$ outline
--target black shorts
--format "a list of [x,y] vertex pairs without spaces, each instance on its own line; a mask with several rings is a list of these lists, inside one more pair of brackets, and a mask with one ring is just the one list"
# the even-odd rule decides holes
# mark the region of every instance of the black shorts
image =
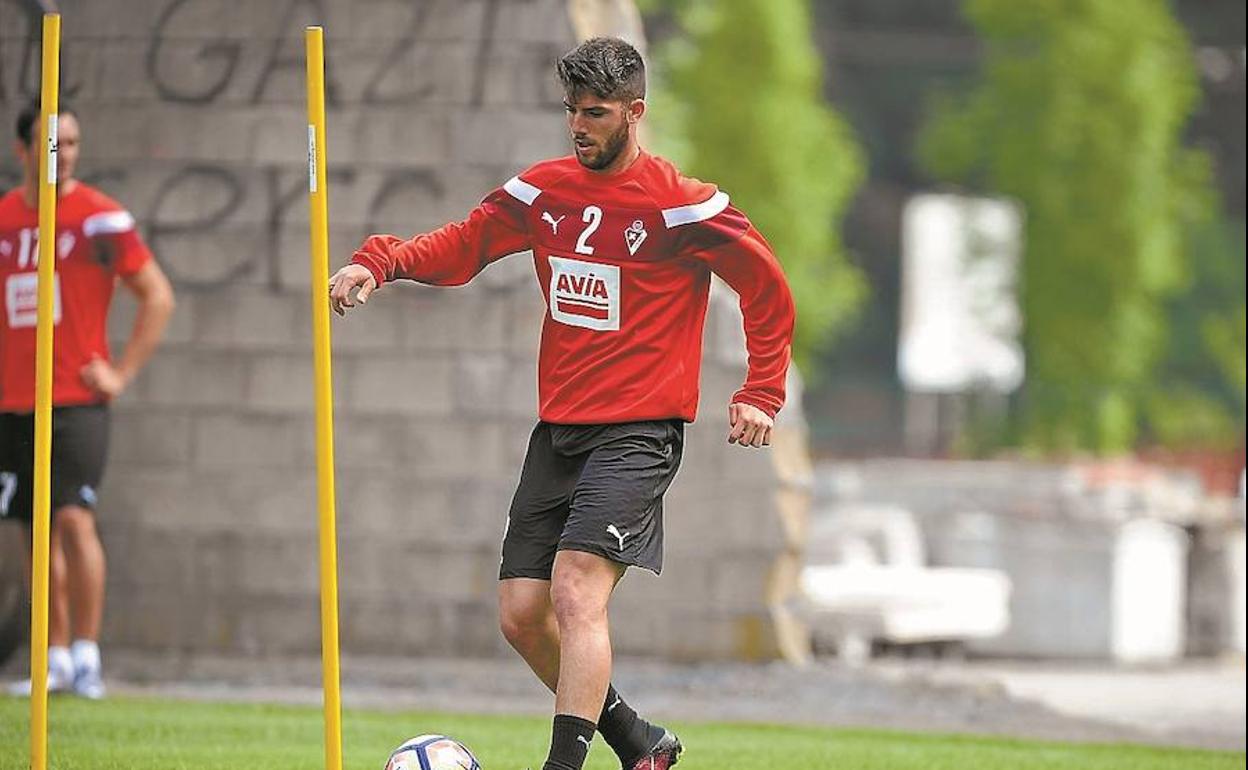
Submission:
[[557,550],[574,550],[595,554],[626,566],[639,566],[658,574],[663,566],[663,539],[662,500],[680,465],[683,447],[683,421],[665,420],[601,425],[559,425],[541,422],[533,430],[519,483],[512,502],[502,552],[500,579],[519,578],[550,579]]
[[[97,490],[102,479],[109,438],[110,414],[106,405],[54,407],[52,420],[51,511],[70,505],[95,510]],[[33,520],[34,452],[34,413],[0,413],[0,518],[20,520],[28,524]]]

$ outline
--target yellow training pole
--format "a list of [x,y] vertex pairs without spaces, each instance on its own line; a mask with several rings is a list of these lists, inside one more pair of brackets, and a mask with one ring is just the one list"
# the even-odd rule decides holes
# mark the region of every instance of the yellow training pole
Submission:
[[35,429],[31,636],[31,770],[45,770],[47,761],[47,660],[49,581],[50,491],[52,380],[57,184],[57,132],[59,76],[60,17],[57,13],[43,16],[41,115],[41,135],[42,146],[39,181],[39,230],[37,304],[36,399]]
[[341,729],[334,475],[331,352],[328,295],[328,225],[325,153],[324,54],[323,30],[319,27],[308,27],[305,32],[307,79],[308,129],[308,162],[310,205],[310,252],[316,418],[321,594],[322,642],[326,770],[341,770]]

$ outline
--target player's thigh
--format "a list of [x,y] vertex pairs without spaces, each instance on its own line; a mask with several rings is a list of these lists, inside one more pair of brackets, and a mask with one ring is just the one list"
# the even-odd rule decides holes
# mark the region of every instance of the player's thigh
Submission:
[[683,446],[683,425],[674,421],[652,421],[618,426],[610,440],[604,442],[591,453],[576,486],[568,519],[560,544],[560,549],[582,551],[604,557],[618,564],[643,567],[657,573],[661,570],[663,546],[663,496],[674,478],[680,464]]
[[503,541],[500,579],[524,578],[549,581],[560,536],[566,523],[571,495],[583,464],[583,458],[570,458],[554,451],[548,426],[539,422],[531,437],[520,479],[509,510],[506,533]]
[[52,508],[56,510],[72,506],[88,511],[95,511],[98,500],[98,489],[104,474],[111,431],[111,416],[107,407],[102,405],[60,407],[55,412],[53,423],[52,490]]

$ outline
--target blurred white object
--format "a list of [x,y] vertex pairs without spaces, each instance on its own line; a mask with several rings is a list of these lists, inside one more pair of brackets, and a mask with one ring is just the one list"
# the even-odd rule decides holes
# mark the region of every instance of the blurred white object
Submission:
[[816,522],[808,542],[808,560],[800,579],[805,614],[815,637],[834,640],[839,655],[848,662],[860,662],[868,658],[873,640],[896,644],[965,641],[996,636],[1008,629],[1011,583],[1002,571],[989,569],[927,567],[922,534],[912,513],[896,506],[851,506],[842,508]]
[[1022,214],[1018,206],[1008,201],[943,194],[924,194],[910,198],[903,215],[903,260],[902,313],[898,355],[899,374],[908,391],[928,393],[956,393],[983,387],[1006,394],[1015,390],[1024,382],[1024,356],[1019,339],[1023,320],[1015,292],[1021,248]]
[[1188,536],[1180,527],[1154,520],[1141,519],[1126,523],[1119,529],[1114,549],[1112,651],[1114,658],[1127,663],[1170,661],[1183,656],[1186,636],[1186,599]]
[[802,573],[802,588],[817,624],[820,618],[834,626],[853,622],[871,630],[875,638],[894,643],[962,640],[1000,635],[1008,628],[1010,581],[1001,571],[987,569],[914,567],[854,564],[807,566]]

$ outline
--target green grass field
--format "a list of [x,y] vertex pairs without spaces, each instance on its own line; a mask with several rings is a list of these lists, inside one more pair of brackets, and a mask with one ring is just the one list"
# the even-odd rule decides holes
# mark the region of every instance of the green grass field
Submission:
[[[1136,746],[1095,746],[892,732],[713,723],[677,723],[677,728],[688,749],[678,770],[1033,770],[1219,770],[1245,767],[1245,754],[1161,749]],[[323,768],[322,716],[316,708],[115,698],[101,703],[55,697],[50,703],[49,767],[53,770],[281,770]],[[407,738],[425,732],[445,732],[461,740],[476,752],[486,770],[520,770],[541,765],[548,735],[547,719],[350,710],[344,714],[344,767],[353,770],[380,770],[390,749]],[[0,770],[27,769],[29,704],[25,699],[0,698]],[[619,766],[599,739],[585,770],[613,770]]]

